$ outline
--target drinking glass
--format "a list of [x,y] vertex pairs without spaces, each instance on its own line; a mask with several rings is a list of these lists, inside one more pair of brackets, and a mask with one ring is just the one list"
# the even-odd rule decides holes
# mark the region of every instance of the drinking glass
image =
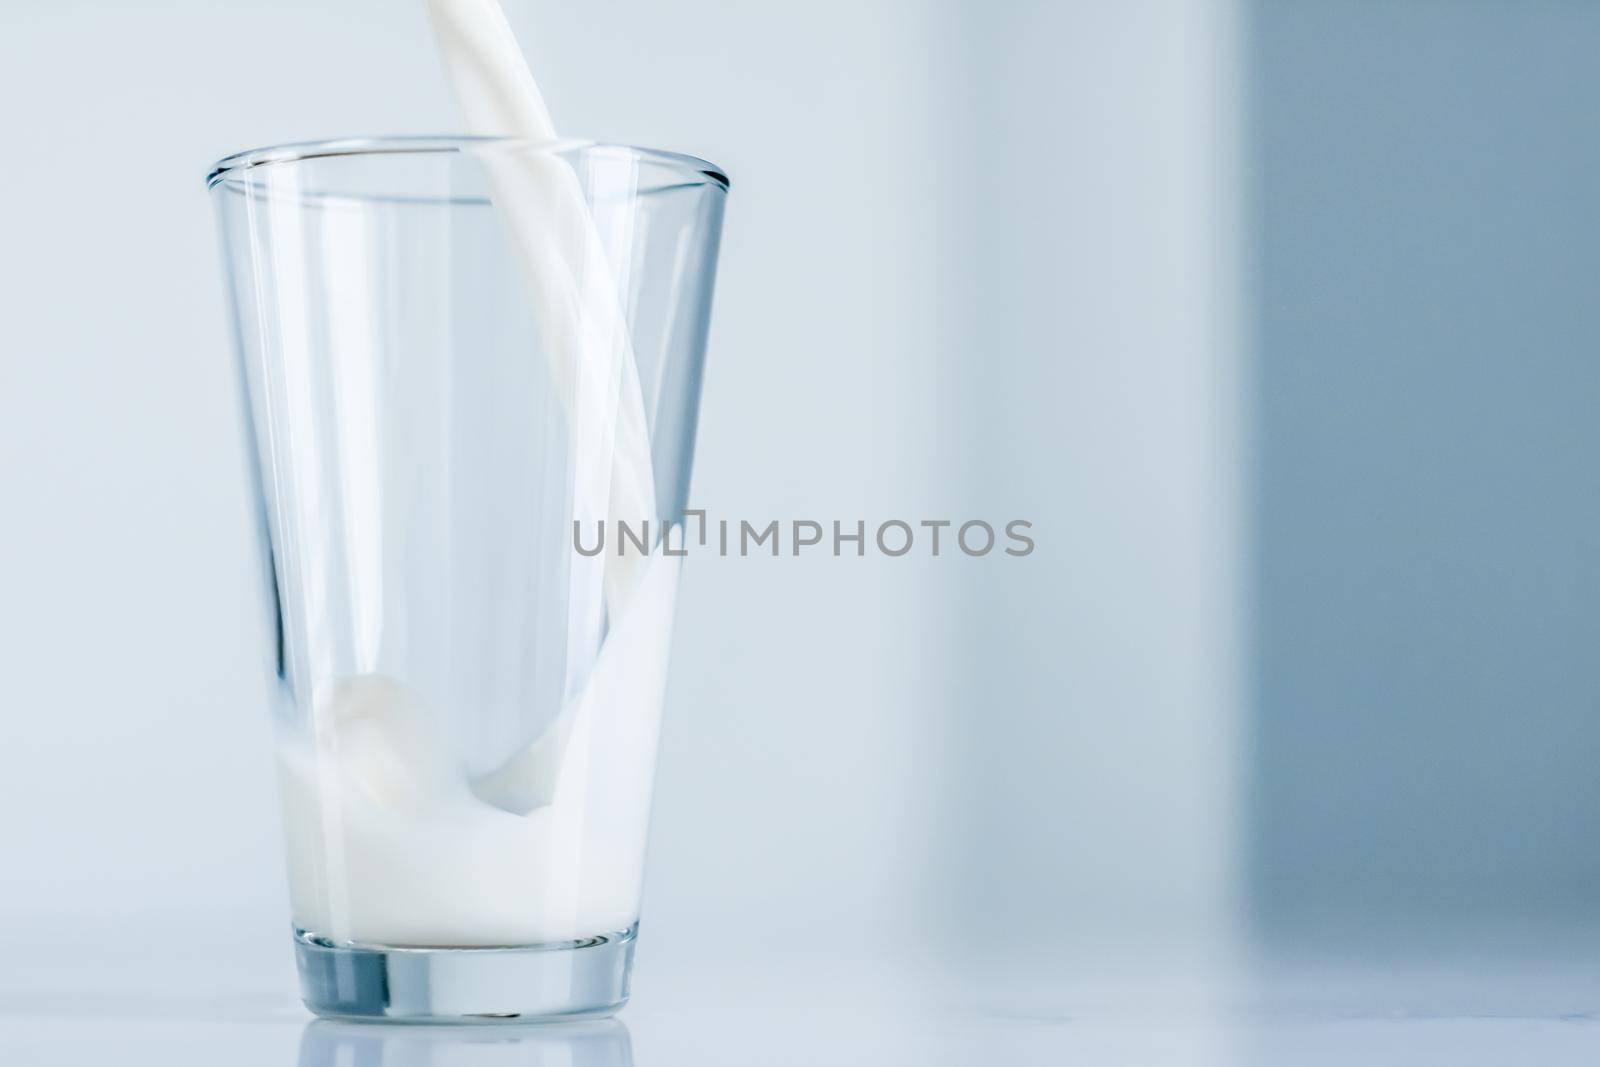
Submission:
[[207,179],[219,221],[260,515],[263,602],[271,620],[262,666],[272,710],[297,959],[305,1003],[318,1014],[428,1020],[608,1015],[627,1000],[658,732],[711,299],[727,180],[716,166],[688,156],[622,146],[490,138],[343,140],[246,152],[220,161]]

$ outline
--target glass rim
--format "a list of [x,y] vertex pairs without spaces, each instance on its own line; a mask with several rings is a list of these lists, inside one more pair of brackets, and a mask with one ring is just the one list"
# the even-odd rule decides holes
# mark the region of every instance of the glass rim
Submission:
[[511,148],[555,155],[597,151],[626,155],[708,179],[727,191],[731,183],[723,168],[703,158],[677,152],[625,144],[576,139],[542,140],[507,136],[479,135],[425,135],[356,137],[296,142],[250,149],[225,156],[212,165],[205,180],[208,189],[245,172],[262,167],[336,157],[460,153],[476,148]]

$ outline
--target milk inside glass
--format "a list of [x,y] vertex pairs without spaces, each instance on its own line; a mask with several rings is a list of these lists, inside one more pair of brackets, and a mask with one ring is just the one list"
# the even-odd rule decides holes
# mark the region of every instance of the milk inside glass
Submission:
[[600,660],[575,712],[548,801],[524,813],[497,808],[474,793],[472,779],[434,731],[438,717],[404,683],[382,676],[352,676],[329,684],[315,699],[313,736],[294,726],[283,727],[279,755],[293,917],[299,928],[333,940],[397,946],[501,946],[566,942],[626,931],[637,918],[644,848],[679,561],[657,557],[651,564],[626,617],[608,636]]
[[[406,947],[496,947],[573,942],[627,931],[637,919],[645,838],[679,561],[657,551],[574,559],[560,708],[490,754],[465,751],[451,724],[473,711],[432,701],[413,680],[375,671],[338,674],[307,668],[309,715],[280,725],[278,747],[293,917],[297,928],[330,942]],[[584,525],[651,518],[657,512],[645,404],[618,289],[619,258],[630,236],[597,226],[575,174],[559,157],[486,153],[482,161],[491,200],[524,272],[529,302],[539,311],[547,376],[575,436],[573,516]],[[556,133],[502,14],[493,0],[429,0],[429,12],[470,131],[549,141]]]

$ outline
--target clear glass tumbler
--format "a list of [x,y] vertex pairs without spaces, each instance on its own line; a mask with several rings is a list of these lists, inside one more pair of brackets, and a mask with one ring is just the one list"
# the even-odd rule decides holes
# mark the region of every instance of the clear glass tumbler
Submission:
[[259,150],[223,159],[209,175],[231,294],[261,510],[263,593],[276,639],[263,660],[272,699],[296,948],[305,1003],[319,1014],[414,1019],[545,1018],[608,1014],[627,999],[658,732],[715,265],[727,182],[716,166],[687,156],[610,145],[448,138],[341,141]]

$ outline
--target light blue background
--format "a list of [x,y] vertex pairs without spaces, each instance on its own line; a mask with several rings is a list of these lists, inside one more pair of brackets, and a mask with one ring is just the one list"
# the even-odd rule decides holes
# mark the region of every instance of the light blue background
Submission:
[[[957,974],[1059,972],[1101,955],[1210,953],[1262,931],[1294,938],[1444,923],[1457,945],[1544,921],[1589,922],[1597,893],[1596,512],[1595,80],[1600,13],[1580,3],[980,3],[650,4],[508,4],[565,132],[694,151],[726,166],[734,178],[691,503],[733,517],[1032,519],[1039,548],[1031,558],[691,560],[681,604],[646,903],[643,957],[661,969],[719,954],[964,962]],[[173,927],[288,973],[283,884],[265,711],[248,684],[260,635],[247,611],[253,551],[212,219],[201,180],[211,160],[236,148],[315,137],[453,130],[457,123],[418,3],[12,2],[0,10],[4,343],[0,372],[0,659],[7,673],[0,947]]]

